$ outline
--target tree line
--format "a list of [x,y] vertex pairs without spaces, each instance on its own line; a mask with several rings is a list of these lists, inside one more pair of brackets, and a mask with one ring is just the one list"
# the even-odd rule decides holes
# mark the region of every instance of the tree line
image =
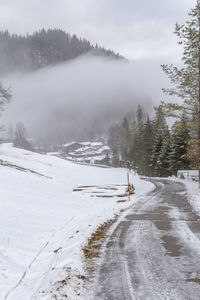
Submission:
[[78,38],[75,34],[71,35],[62,30],[56,29],[49,29],[47,30],[43,29],[32,34],[23,35],[11,34],[7,31],[0,31],[0,75],[4,75],[12,72],[16,72],[34,70],[47,66],[62,63],[88,53],[101,56],[110,57],[116,59],[122,59],[123,57],[115,53],[111,50],[107,50],[97,44],[94,47],[90,42],[85,39]]

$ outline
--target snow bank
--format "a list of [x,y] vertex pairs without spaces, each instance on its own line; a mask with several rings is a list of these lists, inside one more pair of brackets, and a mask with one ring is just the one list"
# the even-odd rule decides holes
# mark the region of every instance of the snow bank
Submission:
[[[152,184],[142,180],[137,176],[132,176],[131,180],[136,188],[136,194],[130,197],[132,202],[118,203],[119,198],[98,198],[91,192],[83,191],[73,192],[73,188],[80,186],[101,186],[116,184],[120,185],[126,183],[126,169],[101,168],[79,165],[52,156],[37,154],[29,151],[13,148],[11,144],[1,144],[0,149],[0,210],[1,214],[0,223],[0,299],[18,300],[37,299],[53,299],[54,291],[56,284],[59,280],[66,284],[66,293],[69,299],[86,299],[81,297],[82,293],[80,281],[77,281],[77,274],[83,274],[82,253],[82,247],[95,229],[102,223],[111,218],[123,208],[128,207],[142,195],[146,194],[153,188]],[[63,294],[60,299],[65,299]]]
[[200,191],[199,184],[200,183],[191,181],[183,180],[181,181],[184,182],[184,183],[187,189],[188,195],[188,199],[193,208],[196,213],[200,216]]

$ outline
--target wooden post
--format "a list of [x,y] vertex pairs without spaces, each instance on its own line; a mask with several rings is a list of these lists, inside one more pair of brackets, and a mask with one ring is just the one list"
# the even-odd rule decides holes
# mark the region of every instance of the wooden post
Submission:
[[129,170],[127,173],[127,178],[128,184],[127,191],[128,199],[130,202],[130,183],[129,174]]
[[128,199],[130,202],[130,191],[128,191]]
[[129,174],[129,172],[127,172],[127,176],[128,186],[130,185]]

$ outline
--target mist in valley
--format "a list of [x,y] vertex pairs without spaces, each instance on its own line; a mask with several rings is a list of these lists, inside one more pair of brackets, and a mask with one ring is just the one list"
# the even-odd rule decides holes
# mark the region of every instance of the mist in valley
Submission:
[[13,126],[19,121],[24,124],[28,132],[29,137],[35,138],[41,142],[51,144],[62,143],[73,140],[83,141],[101,136],[105,136],[110,126],[116,122],[119,122],[128,113],[133,115],[136,111],[139,104],[144,108],[146,114],[152,114],[154,105],[158,104],[162,97],[161,88],[168,83],[163,75],[158,62],[152,61],[139,61],[113,60],[109,58],[97,57],[87,55],[76,59],[70,62],[51,67],[47,67],[38,71],[14,74],[0,79],[5,86],[11,86],[13,97],[12,102],[6,106],[1,122],[5,124],[6,128]]

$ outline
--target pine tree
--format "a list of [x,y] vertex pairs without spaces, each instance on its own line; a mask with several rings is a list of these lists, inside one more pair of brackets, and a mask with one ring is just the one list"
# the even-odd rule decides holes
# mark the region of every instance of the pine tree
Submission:
[[171,149],[170,156],[169,154],[170,168],[171,172],[175,175],[176,175],[178,170],[189,169],[190,167],[190,162],[188,156],[188,142],[190,138],[189,132],[186,121],[184,117],[183,116],[181,121],[175,123],[172,128]]
[[148,116],[143,128],[143,133],[141,137],[142,141],[143,141],[141,149],[143,158],[142,160],[143,164],[142,170],[144,174],[148,176],[151,175],[151,155],[153,147],[153,125],[151,121],[150,120],[149,116]]
[[151,158],[151,166],[152,174],[155,176],[161,176],[162,174],[162,164],[160,156],[161,156],[161,151],[164,151],[163,146],[164,148],[164,143],[165,139],[167,139],[169,135],[169,131],[161,106],[160,106],[155,109],[156,113],[155,118],[153,122],[153,133],[154,137],[153,138],[153,142]]
[[[183,100],[182,104],[166,103],[162,103],[164,109],[166,114],[170,116],[179,117],[179,119],[184,111],[190,119],[190,127],[192,123],[192,133],[196,133],[196,137],[192,137],[197,140],[197,152],[198,160],[197,164],[199,169],[199,183],[200,181],[200,1],[198,0],[195,6],[190,12],[189,14],[190,19],[186,23],[182,25],[176,24],[175,33],[179,39],[179,44],[183,46],[183,56],[182,54],[183,68],[178,68],[172,65],[161,65],[164,71],[172,83],[173,87],[169,89],[163,89],[164,93],[171,96],[175,95],[179,97]],[[193,129],[196,125],[196,130]]]
[[197,115],[198,111],[197,110],[199,102],[200,74],[200,32],[200,5],[198,1],[194,9],[188,14],[191,19],[184,24],[180,26],[177,22],[175,29],[175,33],[179,39],[179,44],[183,46],[183,56],[182,54],[183,68],[178,68],[172,65],[162,65],[162,68],[172,83],[173,87],[168,89],[163,89],[164,93],[171,96],[175,95],[183,99],[182,105],[169,103],[167,104],[163,104],[165,110],[169,115],[177,117],[177,112],[180,112],[179,117],[181,117],[183,110],[189,114],[194,113]]
[[142,148],[143,146],[143,134],[144,126],[143,122],[144,118],[144,113],[142,107],[139,105],[136,113],[137,121],[132,123],[132,129],[131,136],[130,141],[131,139],[129,155],[129,159],[134,166],[138,171],[140,174],[144,174],[144,157]]
[[154,137],[153,145],[152,149],[151,160],[150,168],[151,166],[152,174],[155,176],[160,176],[160,171],[159,173],[160,168],[159,163],[160,162],[159,159],[160,154],[163,142],[163,136],[161,132],[159,131],[157,131]]
[[170,170],[170,163],[169,156],[171,152],[171,144],[170,146],[171,141],[169,132],[167,133],[166,131],[166,133],[162,139],[162,145],[159,153],[156,168],[156,172],[160,175],[158,176],[164,177],[172,175],[171,171]]

